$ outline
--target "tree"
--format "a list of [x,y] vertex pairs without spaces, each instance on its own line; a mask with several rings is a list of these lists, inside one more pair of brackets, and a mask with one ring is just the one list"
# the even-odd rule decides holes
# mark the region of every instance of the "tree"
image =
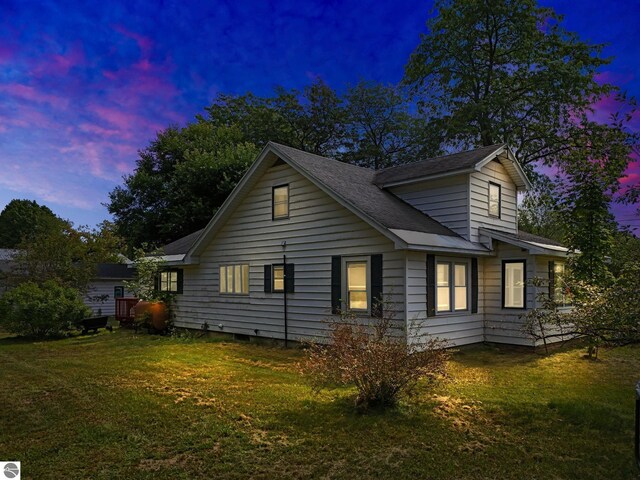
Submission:
[[396,86],[363,81],[349,89],[345,95],[345,132],[344,149],[338,154],[338,158],[343,161],[375,169],[411,162],[438,152],[438,144],[429,143],[432,138],[424,135],[424,120],[410,110],[410,105],[403,90]]
[[168,243],[204,227],[235,186],[259,151],[252,143],[246,142],[239,128],[232,126],[217,126],[201,119],[183,128],[171,127],[159,134],[149,147],[141,151],[134,174],[125,177],[123,186],[116,187],[110,194],[109,211],[113,215],[117,233],[127,239],[128,247],[137,247],[145,243],[156,246]]
[[53,226],[57,222],[58,218],[49,208],[43,205],[39,205],[36,201],[14,199],[7,204],[0,214],[0,248],[7,248],[11,249],[16,248],[21,241],[31,239],[39,232],[47,229]]
[[554,164],[558,154],[571,147],[568,143],[575,128],[573,118],[589,111],[594,101],[617,90],[613,85],[595,82],[596,70],[610,61],[601,57],[602,45],[589,45],[561,26],[562,17],[549,8],[539,7],[535,0],[438,0],[435,6],[436,14],[427,24],[429,30],[411,56],[406,69],[405,81],[419,97],[420,108],[433,120],[426,127],[449,145],[467,147],[507,142],[525,166],[539,160]]
[[84,294],[87,290],[90,282],[95,277],[98,263],[118,262],[120,240],[112,234],[108,223],[103,223],[99,229],[91,230],[85,227],[74,228],[71,222],[59,219],[49,229],[38,232],[33,238],[22,241],[18,246],[10,276],[10,283],[14,285],[29,282],[42,286],[46,281],[52,281],[59,285],[72,288]]
[[551,180],[545,176],[541,176],[532,189],[526,192],[522,201],[518,207],[518,228],[527,232],[560,241],[564,241],[565,229],[558,206],[555,188]]

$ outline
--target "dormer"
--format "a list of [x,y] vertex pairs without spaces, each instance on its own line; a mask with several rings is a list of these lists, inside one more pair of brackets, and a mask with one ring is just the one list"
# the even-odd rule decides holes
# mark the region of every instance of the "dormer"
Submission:
[[509,147],[503,144],[479,148],[475,150],[428,159],[383,170],[376,174],[376,184],[380,187],[388,190],[400,198],[454,231],[471,242],[481,242],[479,228],[484,227],[509,233],[517,233],[517,193],[529,189],[530,183]]

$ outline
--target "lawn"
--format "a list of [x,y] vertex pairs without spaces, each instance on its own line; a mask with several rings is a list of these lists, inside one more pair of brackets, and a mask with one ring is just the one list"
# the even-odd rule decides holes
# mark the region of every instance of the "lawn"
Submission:
[[353,413],[348,389],[314,396],[294,367],[302,351],[209,339],[186,339],[141,335],[123,331],[37,343],[0,338],[0,460],[21,460],[24,478],[160,479],[189,478],[349,478],[517,479],[548,478],[613,479],[637,476],[632,454],[634,385],[640,378],[640,346],[603,351],[599,363],[582,360],[582,350],[572,349],[545,356],[506,349],[475,347],[457,352],[451,364],[451,379],[431,391],[424,388],[394,411],[364,415]]

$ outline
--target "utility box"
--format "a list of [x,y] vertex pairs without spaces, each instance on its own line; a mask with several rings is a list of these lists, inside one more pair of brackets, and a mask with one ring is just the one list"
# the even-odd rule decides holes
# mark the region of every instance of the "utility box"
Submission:
[[636,397],[635,420],[635,455],[637,464],[640,469],[640,381],[636,386]]

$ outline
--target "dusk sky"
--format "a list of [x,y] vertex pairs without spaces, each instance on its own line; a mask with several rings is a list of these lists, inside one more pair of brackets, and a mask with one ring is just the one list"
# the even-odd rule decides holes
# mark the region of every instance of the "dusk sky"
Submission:
[[[209,104],[218,92],[241,94],[250,91],[262,95],[271,94],[273,86],[302,87],[318,76],[338,90],[361,79],[389,82],[400,81],[407,58],[417,44],[432,5],[430,1],[398,0],[391,2],[353,0],[328,2],[312,1],[119,1],[89,2],[0,0],[0,211],[12,198],[32,198],[73,223],[94,225],[110,217],[104,205],[109,191],[122,182],[122,176],[133,171],[138,149],[144,148],[158,131],[172,124],[183,125]],[[600,75],[640,98],[640,1],[601,2],[592,0],[574,1],[542,2],[565,16],[565,26],[589,42],[609,44],[604,54],[616,58]],[[640,221],[634,219],[635,206],[615,209],[622,222],[640,226]],[[640,182],[640,164],[631,166],[627,182]],[[610,101],[597,105],[599,117],[607,118]],[[640,130],[640,120],[633,127]]]

